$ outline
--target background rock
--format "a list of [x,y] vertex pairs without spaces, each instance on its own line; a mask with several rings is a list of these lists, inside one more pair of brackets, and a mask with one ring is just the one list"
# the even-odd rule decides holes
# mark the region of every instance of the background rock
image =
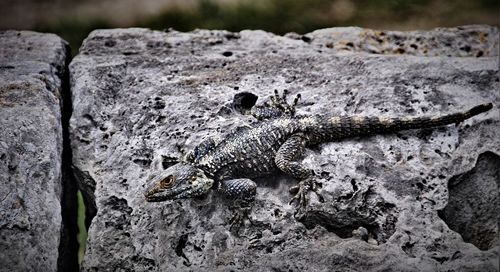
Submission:
[[374,54],[385,54],[427,56],[456,57],[478,57],[487,56],[489,57],[498,56],[499,45],[498,32],[497,28],[483,25],[471,25],[471,26],[452,28],[439,28],[428,31],[410,31],[406,32],[394,31],[383,31],[359,28],[360,27],[348,27],[321,29],[303,36],[306,40],[310,40],[313,44],[341,52],[362,52]]
[[61,211],[62,183],[62,155],[63,145],[61,119],[62,82],[68,55],[67,44],[56,35],[22,31],[1,31],[0,36],[0,250],[0,271],[57,271],[60,241],[63,230]]
[[[428,46],[428,53],[388,55],[367,54],[362,45],[370,41],[354,34],[372,31],[347,28],[321,30],[302,36],[293,33],[282,37],[260,31],[227,32],[223,31],[157,32],[144,29],[97,30],[91,33],[70,66],[74,108],[70,126],[75,171],[95,214],[91,224],[83,270],[157,271],[333,271],[448,271],[498,271],[498,228],[494,216],[481,217],[487,228],[489,243],[476,243],[477,239],[462,238],[459,229],[447,225],[456,225],[456,217],[474,213],[473,209],[457,213],[448,213],[448,181],[470,182],[466,173],[474,173],[473,182],[481,183],[482,175],[475,167],[488,168],[488,180],[498,180],[498,172],[490,169],[498,160],[500,141],[497,132],[499,128],[498,57],[498,29],[486,26],[472,26],[456,29],[441,29],[426,33],[398,33],[410,41],[422,35],[436,42],[431,43],[424,39],[419,47]],[[433,115],[462,111],[480,103],[493,102],[495,109],[456,126],[353,139],[323,144],[308,150],[303,162],[323,177],[322,192],[327,202],[319,203],[314,196],[308,212],[294,219],[288,188],[297,182],[289,177],[280,175],[258,180],[257,198],[252,215],[253,221],[238,232],[230,232],[227,222],[231,214],[218,194],[211,193],[205,198],[157,203],[146,203],[143,194],[145,183],[209,135],[219,137],[238,127],[256,122],[244,113],[252,104],[252,95],[240,94],[246,92],[259,96],[258,104],[275,90],[289,89],[291,95],[303,94],[299,114],[315,114],[384,116]],[[498,200],[498,192],[488,204],[478,194],[469,196],[468,202],[494,208]],[[354,52],[327,47],[342,42],[356,44]],[[485,49],[482,55],[470,53],[464,58],[460,46]],[[470,32],[488,33],[481,40]],[[390,46],[397,47],[396,41],[388,39]],[[498,186],[488,181],[487,188]]]

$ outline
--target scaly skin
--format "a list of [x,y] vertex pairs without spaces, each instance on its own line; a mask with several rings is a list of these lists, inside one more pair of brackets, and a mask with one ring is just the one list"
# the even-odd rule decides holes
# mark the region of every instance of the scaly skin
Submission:
[[190,155],[188,160],[175,165],[167,169],[160,178],[152,181],[145,194],[147,202],[162,201],[204,195],[216,184],[220,192],[234,201],[237,211],[234,222],[239,224],[247,214],[256,192],[256,184],[249,179],[269,175],[278,169],[293,176],[299,180],[298,185],[291,188],[291,192],[296,193],[291,202],[297,201],[300,210],[307,206],[307,191],[314,191],[321,200],[314,173],[298,162],[306,147],[354,136],[388,133],[404,130],[436,127],[460,122],[473,116],[492,109],[492,103],[479,105],[465,112],[435,117],[410,117],[402,118],[368,117],[295,116],[295,106],[300,96],[295,99],[293,105],[286,104],[286,92],[280,97],[276,92],[268,105],[252,108],[252,115],[262,121],[249,128],[243,128],[227,136],[221,143],[217,144],[210,139],[200,144]]

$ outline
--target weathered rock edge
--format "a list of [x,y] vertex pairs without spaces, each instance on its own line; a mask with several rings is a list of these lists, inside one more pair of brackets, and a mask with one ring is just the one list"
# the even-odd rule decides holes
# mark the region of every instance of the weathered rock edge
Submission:
[[[143,29],[121,29],[93,31],[85,41],[80,53],[70,65],[74,112],[70,124],[73,159],[82,187],[88,187],[87,202],[95,203],[96,213],[91,225],[83,270],[166,271],[229,271],[234,270],[257,271],[381,271],[498,271],[498,235],[484,251],[464,241],[460,234],[451,230],[437,214],[448,206],[448,180],[463,180],[464,172],[478,173],[474,166],[486,167],[490,176],[500,152],[498,136],[500,96],[496,90],[498,85],[498,28],[484,26],[466,26],[425,32],[383,32],[387,38],[377,50],[365,46],[380,37],[366,34],[378,32],[356,28],[337,28],[321,30],[304,35],[290,34],[282,37],[259,31],[228,32],[224,31],[160,32]],[[303,103],[299,110],[300,114],[352,114],[394,116],[439,114],[460,111],[480,103],[494,102],[494,110],[456,126],[349,140],[324,144],[307,152],[303,162],[323,176],[324,204],[313,200],[305,217],[294,219],[287,189],[294,181],[284,175],[260,180],[252,225],[248,224],[239,234],[231,233],[226,223],[231,214],[220,198],[212,192],[207,198],[150,204],[143,200],[144,183],[206,137],[223,134],[252,122],[252,118],[241,114],[240,93],[249,92],[259,96],[259,104],[274,89],[288,89],[293,94],[302,92]],[[360,226],[369,230],[367,243],[351,235]],[[465,216],[471,210],[457,213],[455,217]],[[490,205],[498,205],[497,194]],[[472,183],[481,183],[480,175]],[[419,44],[405,41],[424,41]]]
[[0,226],[0,271],[74,271],[78,269],[76,257],[77,248],[76,237],[76,188],[74,182],[67,178],[71,158],[63,147],[67,133],[63,127],[68,121],[70,112],[63,107],[63,99],[68,97],[67,65],[70,57],[69,48],[65,41],[53,34],[45,34],[28,31],[0,31],[0,128]]

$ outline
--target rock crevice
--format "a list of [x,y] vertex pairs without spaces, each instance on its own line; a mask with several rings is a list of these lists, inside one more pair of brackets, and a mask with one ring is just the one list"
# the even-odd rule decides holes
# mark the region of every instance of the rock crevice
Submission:
[[500,156],[491,152],[487,152],[479,155],[475,166],[469,172],[454,176],[448,181],[449,195],[448,205],[438,213],[451,229],[461,234],[465,242],[470,242],[482,250],[489,250],[498,244],[498,228],[499,216],[497,209],[499,204],[500,170]]

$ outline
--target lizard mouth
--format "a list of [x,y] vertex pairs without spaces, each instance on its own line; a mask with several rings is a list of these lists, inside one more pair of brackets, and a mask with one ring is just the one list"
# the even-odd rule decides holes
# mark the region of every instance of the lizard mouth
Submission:
[[177,197],[190,188],[188,187],[179,187],[169,192],[156,188],[145,192],[144,195],[147,202],[159,202],[163,201],[176,199],[180,197]]

